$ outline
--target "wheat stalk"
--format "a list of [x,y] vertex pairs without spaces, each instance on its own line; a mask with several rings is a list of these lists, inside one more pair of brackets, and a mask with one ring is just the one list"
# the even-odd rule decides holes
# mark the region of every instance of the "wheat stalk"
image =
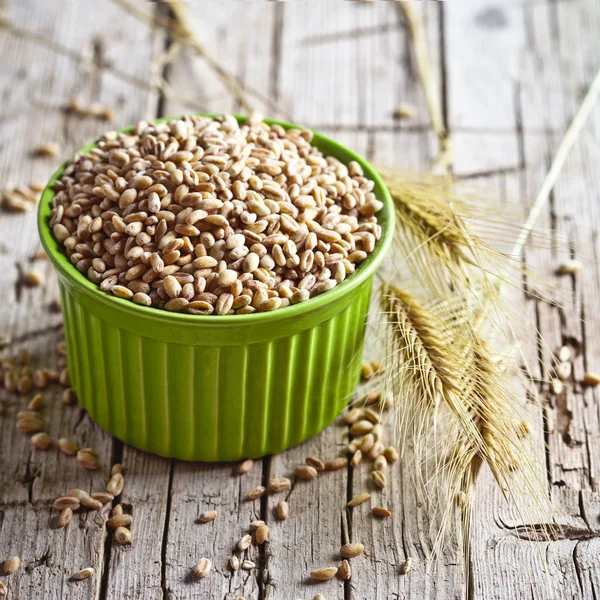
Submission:
[[452,163],[452,153],[449,133],[444,122],[440,99],[440,94],[435,85],[431,65],[425,31],[422,21],[412,2],[401,0],[395,0],[399,5],[405,17],[413,42],[413,48],[417,69],[425,96],[432,127],[438,139],[438,155],[431,166],[433,171],[439,170],[444,174],[448,174]]
[[[403,454],[412,453],[417,464],[416,479],[435,507],[441,508],[442,523],[436,543],[438,549],[451,525],[457,497],[463,497],[466,508],[470,506],[472,492],[483,465],[487,465],[506,497],[516,495],[510,484],[512,473],[516,468],[528,473],[527,498],[533,498],[533,504],[526,510],[540,523],[539,515],[546,515],[547,498],[540,491],[540,468],[532,453],[524,450],[522,419],[514,401],[515,395],[506,386],[506,376],[500,363],[494,361],[478,329],[477,311],[467,302],[449,304],[444,300],[425,306],[412,295],[388,284],[384,289],[382,307],[389,322],[392,340],[391,371],[390,378],[396,401],[396,433],[403,446]],[[463,524],[467,529],[471,514],[463,507]],[[525,506],[523,499],[519,499],[518,506]],[[469,543],[467,534],[463,543]]]

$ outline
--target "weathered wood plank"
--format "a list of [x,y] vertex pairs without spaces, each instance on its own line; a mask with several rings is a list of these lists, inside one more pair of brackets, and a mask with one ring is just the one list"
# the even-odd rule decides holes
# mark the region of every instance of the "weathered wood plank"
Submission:
[[[327,582],[317,583],[310,580],[310,573],[317,569],[333,566],[340,567],[339,550],[342,538],[342,524],[347,500],[348,472],[346,468],[337,471],[320,473],[316,481],[295,481],[291,490],[287,495],[277,494],[269,497],[265,516],[270,528],[270,538],[266,550],[266,599],[273,600],[280,598],[293,598],[321,593],[327,598],[341,600],[345,598],[344,583],[335,578]],[[319,435],[299,446],[271,458],[269,477],[293,476],[296,466],[304,464],[306,457],[313,456],[325,462],[339,456],[345,456],[345,447],[347,442],[346,427],[335,422]],[[273,510],[281,499],[286,499],[290,507],[290,517],[284,521],[276,520]]]
[[[32,151],[41,141],[58,141],[64,158],[112,125],[98,120],[71,116],[63,110],[76,94],[85,102],[96,101],[116,109],[120,125],[148,114],[149,95],[105,72],[104,61],[119,65],[133,76],[148,74],[152,36],[132,25],[136,22],[111,4],[83,6],[73,1],[62,3],[59,11],[53,3],[32,1],[8,3],[7,19],[13,28],[55,41],[73,51],[73,55],[48,51],[46,44],[2,29],[0,35],[2,57],[3,115],[0,137],[4,159],[0,165],[1,185],[45,180],[58,164],[58,160],[32,158]],[[54,499],[74,486],[90,491],[103,491],[108,480],[113,453],[113,440],[94,425],[77,406],[61,406],[59,386],[53,385],[43,392],[45,407],[42,411],[50,435],[70,437],[82,447],[91,446],[97,450],[102,467],[94,473],[83,470],[74,459],[58,452],[54,446],[49,452],[31,451],[27,437],[15,430],[15,412],[25,406],[32,393],[23,398],[7,397],[8,410],[0,419],[0,485],[3,509],[0,530],[1,560],[16,553],[22,557],[25,568],[7,581],[11,598],[98,598],[102,591],[105,556],[105,518],[98,513],[77,514],[66,529],[54,529],[55,510],[50,507]],[[57,367],[60,316],[48,309],[57,292],[56,281],[48,261],[32,260],[39,248],[34,212],[22,215],[2,214],[0,229],[6,250],[0,257],[4,303],[0,318],[0,331],[10,332],[17,341],[14,351],[24,347],[32,351],[31,367]],[[21,274],[34,266],[44,274],[48,282],[41,288],[26,289],[20,283]],[[97,569],[92,579],[79,583],[67,581],[74,572],[90,565]],[[141,48],[135,57],[129,53],[131,43]]]
[[[509,4],[500,8],[484,2],[447,8],[448,41],[450,94],[449,105],[460,107],[450,111],[450,125],[459,141],[453,146],[459,161],[459,172],[467,171],[474,163],[469,152],[464,152],[462,127],[472,119],[470,139],[481,140],[481,133],[499,141],[515,166],[522,164],[527,167],[519,191],[524,199],[535,195],[563,131],[578,105],[576,89],[583,88],[597,67],[588,66],[588,47],[593,55],[598,51],[597,44],[588,41],[582,45],[581,37],[596,20],[597,8],[584,0],[564,6],[554,3]],[[502,530],[506,522],[496,490],[483,484],[477,499],[487,508],[477,512],[472,537],[472,564],[475,598],[516,598],[530,595],[548,598],[571,597],[594,597],[593,582],[597,575],[590,567],[591,561],[586,557],[590,544],[583,541],[590,533],[585,514],[581,514],[579,489],[589,487],[589,456],[596,453],[597,410],[591,390],[585,398],[577,381],[581,376],[585,355],[575,360],[575,376],[565,383],[566,391],[558,397],[549,396],[547,414],[548,465],[555,521],[564,525],[566,538],[544,544],[539,556],[531,551],[537,546],[516,539],[510,530]],[[528,267],[546,277],[551,277],[556,266],[565,259],[565,238],[575,241],[575,253],[590,251],[592,236],[573,230],[573,207],[582,216],[581,207],[592,201],[585,180],[594,176],[583,160],[577,160],[583,147],[578,145],[563,173],[550,203],[538,222],[543,247],[526,248]],[[580,310],[582,295],[576,286],[574,303],[567,294],[559,295],[567,300],[561,309],[536,300],[535,323],[543,339],[541,372],[546,380],[551,376],[554,352],[565,342],[581,340]],[[494,90],[494,97],[488,97],[477,87],[460,86],[455,71],[463,71],[463,77],[472,75],[473,61],[490,63],[488,71],[481,80],[487,90]],[[493,171],[505,165],[488,153],[480,153],[480,171]],[[501,52],[476,52],[476,47],[486,38],[489,47],[512,37],[513,41]],[[527,354],[533,363],[538,359],[536,349],[528,343]],[[508,73],[514,81],[514,95],[509,94],[510,80],[499,83]],[[489,136],[485,131],[499,126],[507,132]],[[589,228],[590,218],[587,209],[584,214],[582,226]],[[488,20],[487,33],[484,37],[481,29],[483,16]],[[542,571],[544,555],[548,574],[538,576]],[[507,152],[513,143],[518,154]],[[516,130],[514,142],[510,142],[511,130]],[[576,196],[579,202],[575,206],[571,199]],[[547,394],[547,383],[540,388]],[[581,145],[589,134],[583,133]],[[592,339],[584,354],[591,350]],[[455,60],[451,59],[454,44]],[[540,285],[531,279],[531,286]]]
[[[258,460],[250,474],[239,478],[232,475],[232,465],[209,465],[175,462],[171,469],[172,483],[169,490],[169,509],[164,529],[162,564],[163,572],[163,592],[167,597],[222,598],[231,599],[240,595],[249,600],[258,598],[262,586],[264,560],[263,553],[253,545],[242,558],[252,559],[258,566],[250,571],[231,572],[226,563],[239,539],[246,534],[250,521],[261,518],[261,501],[246,501],[247,494],[262,481],[262,464]],[[206,47],[234,77],[259,92],[259,98],[252,94],[246,95],[251,106],[264,114],[274,114],[262,97],[278,100],[274,73],[277,67],[277,41],[279,33],[281,5],[268,3],[240,4],[229,0],[218,4],[203,2],[188,5],[187,13],[190,25]],[[205,112],[240,112],[240,105],[226,90],[222,82],[207,66],[204,59],[189,49],[183,49],[166,69],[166,77],[172,88],[187,98],[196,98]],[[213,563],[214,574],[204,580],[197,580],[190,570],[201,557],[208,557]],[[189,113],[189,107],[174,96],[165,99],[163,110],[165,115]],[[200,513],[214,508],[220,513],[216,522],[203,525],[198,523]],[[152,523],[154,529],[161,527],[162,523]],[[232,20],[233,11],[241,17]]]
[[[168,518],[165,531],[164,568],[164,592],[166,597],[219,598],[231,599],[240,595],[250,600],[258,599],[260,569],[259,550],[253,545],[240,557],[240,564],[245,557],[255,562],[258,568],[250,571],[241,570],[232,574],[227,564],[228,558],[234,553],[237,543],[248,531],[249,523],[261,517],[260,501],[247,501],[248,493],[261,483],[261,464],[259,460],[249,474],[240,477],[233,474],[231,464],[174,463]],[[198,581],[192,572],[193,565],[203,557],[210,558],[214,567],[210,577]],[[217,521],[201,525],[198,520],[202,512],[215,509],[218,513]]]

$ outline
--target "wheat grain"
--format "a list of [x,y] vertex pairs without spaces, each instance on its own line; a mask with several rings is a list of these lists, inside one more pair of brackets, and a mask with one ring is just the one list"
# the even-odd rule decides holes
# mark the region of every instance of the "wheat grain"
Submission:
[[349,543],[342,546],[340,550],[340,553],[343,558],[354,558],[364,553],[364,545],[361,543]]
[[351,508],[359,505],[367,501],[371,498],[371,494],[369,493],[363,493],[351,499],[347,504],[347,506]]
[[57,444],[60,451],[67,455],[71,456],[76,455],[78,451],[78,447],[76,443],[66,438],[60,438]]
[[123,526],[119,526],[115,531],[114,536],[115,541],[122,546],[131,542],[131,531],[127,528]]
[[347,458],[341,457],[336,458],[325,462],[325,471],[336,471],[343,468],[347,466],[348,462]]
[[235,470],[236,474],[241,475],[246,473],[250,471],[254,465],[254,461],[251,459],[247,459],[238,465]]
[[93,575],[94,573],[94,568],[90,567],[89,567],[79,571],[74,574],[73,575],[71,579],[75,581],[81,581],[87,579]]
[[119,496],[123,489],[124,484],[124,480],[123,476],[119,471],[113,474],[106,487],[107,491],[114,496]]
[[343,560],[339,568],[338,573],[339,577],[343,580],[346,581],[351,579],[352,574],[350,565],[348,561],[347,560]]
[[44,432],[40,432],[35,434],[31,438],[31,444],[36,448],[42,450],[46,450],[50,448],[53,442],[52,437],[48,434]]
[[372,510],[372,514],[377,517],[382,518],[387,518],[391,517],[391,512],[387,509],[383,507],[373,507]]
[[412,559],[413,558],[410,557],[406,558],[400,570],[401,574],[406,574],[410,571],[412,564]]
[[[139,123],[133,133],[105,136],[94,150],[91,169],[86,171],[89,155],[76,156],[56,186],[50,220],[55,235],[76,267],[104,291],[136,303],[177,312],[207,315],[245,314],[275,310],[326,292],[345,279],[374,249],[382,231],[375,215],[384,206],[373,194],[373,185],[354,162],[347,167],[332,157],[327,159],[311,143],[312,133],[248,120],[244,125],[227,115],[217,118],[193,116],[157,124]],[[95,176],[94,183],[82,188],[77,178]],[[77,248],[87,247],[85,257]],[[87,244],[93,235],[95,244]]]
[[14,556],[4,561],[3,566],[3,571],[5,575],[9,575],[13,574],[20,569],[21,564],[21,560],[19,556]]
[[583,377],[583,383],[588,386],[595,387],[599,385],[600,385],[600,374],[592,372],[586,372]]
[[77,461],[81,466],[87,470],[97,470],[100,466],[100,464],[95,451],[91,448],[85,448],[78,451],[76,457],[77,457]]
[[556,272],[557,275],[574,275],[578,273],[583,270],[583,265],[580,261],[576,260],[569,260],[562,264],[557,267]]
[[255,500],[263,496],[266,492],[266,488],[263,486],[259,486],[250,491],[247,497],[250,500]]
[[313,467],[308,465],[298,465],[295,470],[295,475],[297,479],[304,480],[313,480],[317,478],[318,474],[317,470]]
[[267,524],[263,524],[258,527],[255,532],[255,536],[256,544],[261,545],[267,541],[269,532]]
[[218,514],[216,510],[211,510],[201,513],[201,514],[199,518],[200,523],[204,524],[215,520],[216,519]]
[[275,514],[279,520],[286,520],[289,516],[290,511],[289,504],[285,501],[281,501],[276,505]]
[[268,493],[279,493],[291,487],[291,482],[288,478],[282,477],[278,477],[280,478],[275,478],[270,481],[268,488]]
[[128,514],[115,514],[108,519],[106,523],[109,528],[115,530],[120,527],[128,527],[132,524],[133,520],[132,516]]
[[338,567],[330,567],[314,570],[311,574],[311,578],[316,581],[327,581],[331,579],[336,575],[338,571]]

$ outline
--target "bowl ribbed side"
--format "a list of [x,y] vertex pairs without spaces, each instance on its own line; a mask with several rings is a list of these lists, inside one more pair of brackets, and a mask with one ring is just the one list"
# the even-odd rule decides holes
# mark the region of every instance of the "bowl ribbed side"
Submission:
[[71,380],[80,402],[94,420],[109,433],[135,447],[161,455],[188,460],[225,461],[276,453],[312,437],[333,421],[350,399],[359,377],[366,317],[369,305],[372,277],[352,291],[352,303],[342,302],[339,312],[312,327],[286,335],[284,331],[274,332],[273,338],[256,343],[221,346],[211,343],[209,327],[199,344],[180,344],[155,339],[114,325],[101,306],[97,312],[79,303],[77,295],[61,280],[61,293]]

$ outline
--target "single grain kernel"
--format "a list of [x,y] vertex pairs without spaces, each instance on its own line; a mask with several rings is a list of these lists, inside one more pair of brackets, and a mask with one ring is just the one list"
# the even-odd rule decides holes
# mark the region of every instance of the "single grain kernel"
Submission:
[[91,494],[91,497],[95,500],[99,501],[102,505],[106,505],[114,500],[114,495],[110,493],[106,492],[95,492]]
[[41,394],[36,394],[30,401],[28,405],[28,409],[32,411],[40,411],[43,406],[43,399]]
[[361,418],[362,414],[362,409],[358,408],[353,408],[348,411],[344,416],[345,423],[351,425],[357,422]]
[[313,467],[308,465],[300,465],[296,467],[295,472],[296,478],[302,480],[313,480],[317,478],[318,474],[317,470]]
[[373,469],[376,471],[383,471],[387,470],[388,466],[388,464],[387,460],[383,454],[376,457],[373,463]]
[[318,472],[323,471],[325,470],[325,466],[323,462],[317,458],[315,457],[310,456],[305,459],[306,464],[315,468]]
[[[239,540],[237,546],[238,550],[243,552],[245,550],[250,546],[252,542],[252,538],[250,534],[246,534]],[[264,524],[259,526],[260,527],[264,526]]]
[[334,567],[327,567],[329,568],[317,569],[311,573],[311,578],[316,581],[327,581],[332,579],[338,572],[338,568]]
[[375,374],[375,373],[371,363],[366,362],[362,364],[361,369],[361,377],[363,381],[370,380]]
[[580,261],[576,260],[569,260],[564,263],[558,266],[556,270],[556,275],[573,275],[579,273],[583,269],[583,265]]
[[217,511],[215,510],[212,510],[201,513],[201,514],[199,518],[200,523],[204,524],[212,521],[216,519],[217,517]]
[[23,277],[23,282],[26,286],[31,287],[37,287],[43,285],[45,280],[43,274],[35,270],[33,270],[26,273]]
[[387,509],[383,507],[374,507],[372,510],[372,514],[377,517],[380,518],[387,518],[391,517],[391,512]]
[[55,509],[59,510],[63,510],[67,508],[71,509],[73,511],[77,511],[80,507],[80,499],[70,496],[64,496],[56,499],[53,505]]
[[356,468],[361,461],[362,459],[362,453],[360,449],[356,450],[351,459],[350,462],[351,467]]
[[583,382],[585,385],[594,387],[600,385],[600,374],[592,372],[586,372],[583,377]]
[[122,513],[124,514],[119,514],[111,516],[107,521],[107,526],[111,529],[115,530],[119,527],[129,527],[133,521],[132,515]]
[[93,449],[89,448],[78,450],[77,455],[77,461],[81,466],[87,470],[97,470],[100,466],[96,453]]
[[277,478],[273,478],[269,484],[268,489],[269,493],[279,493],[291,487],[291,482],[288,478],[282,477]]
[[71,456],[76,455],[78,451],[78,447],[76,443],[66,438],[60,438],[57,444],[60,451],[67,455]]
[[339,569],[338,574],[341,579],[345,581],[350,580],[352,574],[350,565],[348,561],[344,559],[341,564]]
[[66,526],[71,520],[73,515],[73,510],[67,507],[63,509],[57,518],[56,523],[57,528],[62,528]]
[[20,569],[21,564],[21,560],[19,556],[14,556],[4,561],[3,566],[3,571],[5,575],[10,575],[14,573]]
[[254,500],[259,498],[263,496],[266,492],[266,488],[263,486],[259,486],[250,491],[247,497],[250,500]]
[[372,475],[372,480],[376,487],[380,488],[378,489],[383,489],[386,485],[386,479],[385,474],[381,471],[373,471],[371,477]]
[[288,518],[290,510],[289,505],[286,501],[280,501],[277,505],[275,511],[276,517],[280,520],[285,520]]
[[370,432],[373,428],[373,423],[367,420],[360,420],[355,423],[351,426],[349,431],[351,435],[357,436],[361,436],[366,434]]
[[250,471],[254,465],[254,461],[251,459],[247,459],[238,465],[235,470],[236,474],[241,475],[246,473]]
[[348,502],[347,506],[350,507],[354,507],[359,505],[367,501],[371,498],[371,494],[369,493],[363,493],[353,498]]
[[114,496],[119,496],[123,489],[124,483],[124,479],[121,473],[116,472],[111,478],[107,484],[107,491]]
[[572,371],[572,364],[568,362],[563,363],[559,363],[555,368],[556,374],[560,380],[564,382],[570,378]]
[[550,384],[552,392],[555,395],[559,395],[563,392],[564,388],[564,384],[561,380],[557,378],[553,378]]
[[411,567],[412,561],[411,557],[407,557],[400,569],[401,574],[406,574],[410,571]]
[[79,581],[87,579],[93,575],[94,573],[94,568],[88,567],[77,572],[72,576],[72,580],[77,581]]
[[388,463],[392,463],[398,461],[399,459],[399,454],[398,450],[394,447],[390,446],[384,449],[384,451],[383,455],[384,455]]
[[336,471],[345,467],[346,467],[348,463],[348,459],[344,457],[339,457],[325,462],[325,471]]
[[343,558],[353,558],[363,554],[364,550],[364,545],[361,543],[349,543],[342,546],[340,550],[340,553]]
[[115,541],[122,546],[131,542],[131,531],[127,528],[123,526],[119,526],[115,531],[114,536]]
[[31,445],[37,449],[43,450],[47,450],[52,445],[53,441],[50,435],[44,432],[40,432],[35,434],[31,437]]
[[255,532],[255,539],[257,545],[261,545],[267,541],[268,537],[268,526],[265,524],[258,527]]

